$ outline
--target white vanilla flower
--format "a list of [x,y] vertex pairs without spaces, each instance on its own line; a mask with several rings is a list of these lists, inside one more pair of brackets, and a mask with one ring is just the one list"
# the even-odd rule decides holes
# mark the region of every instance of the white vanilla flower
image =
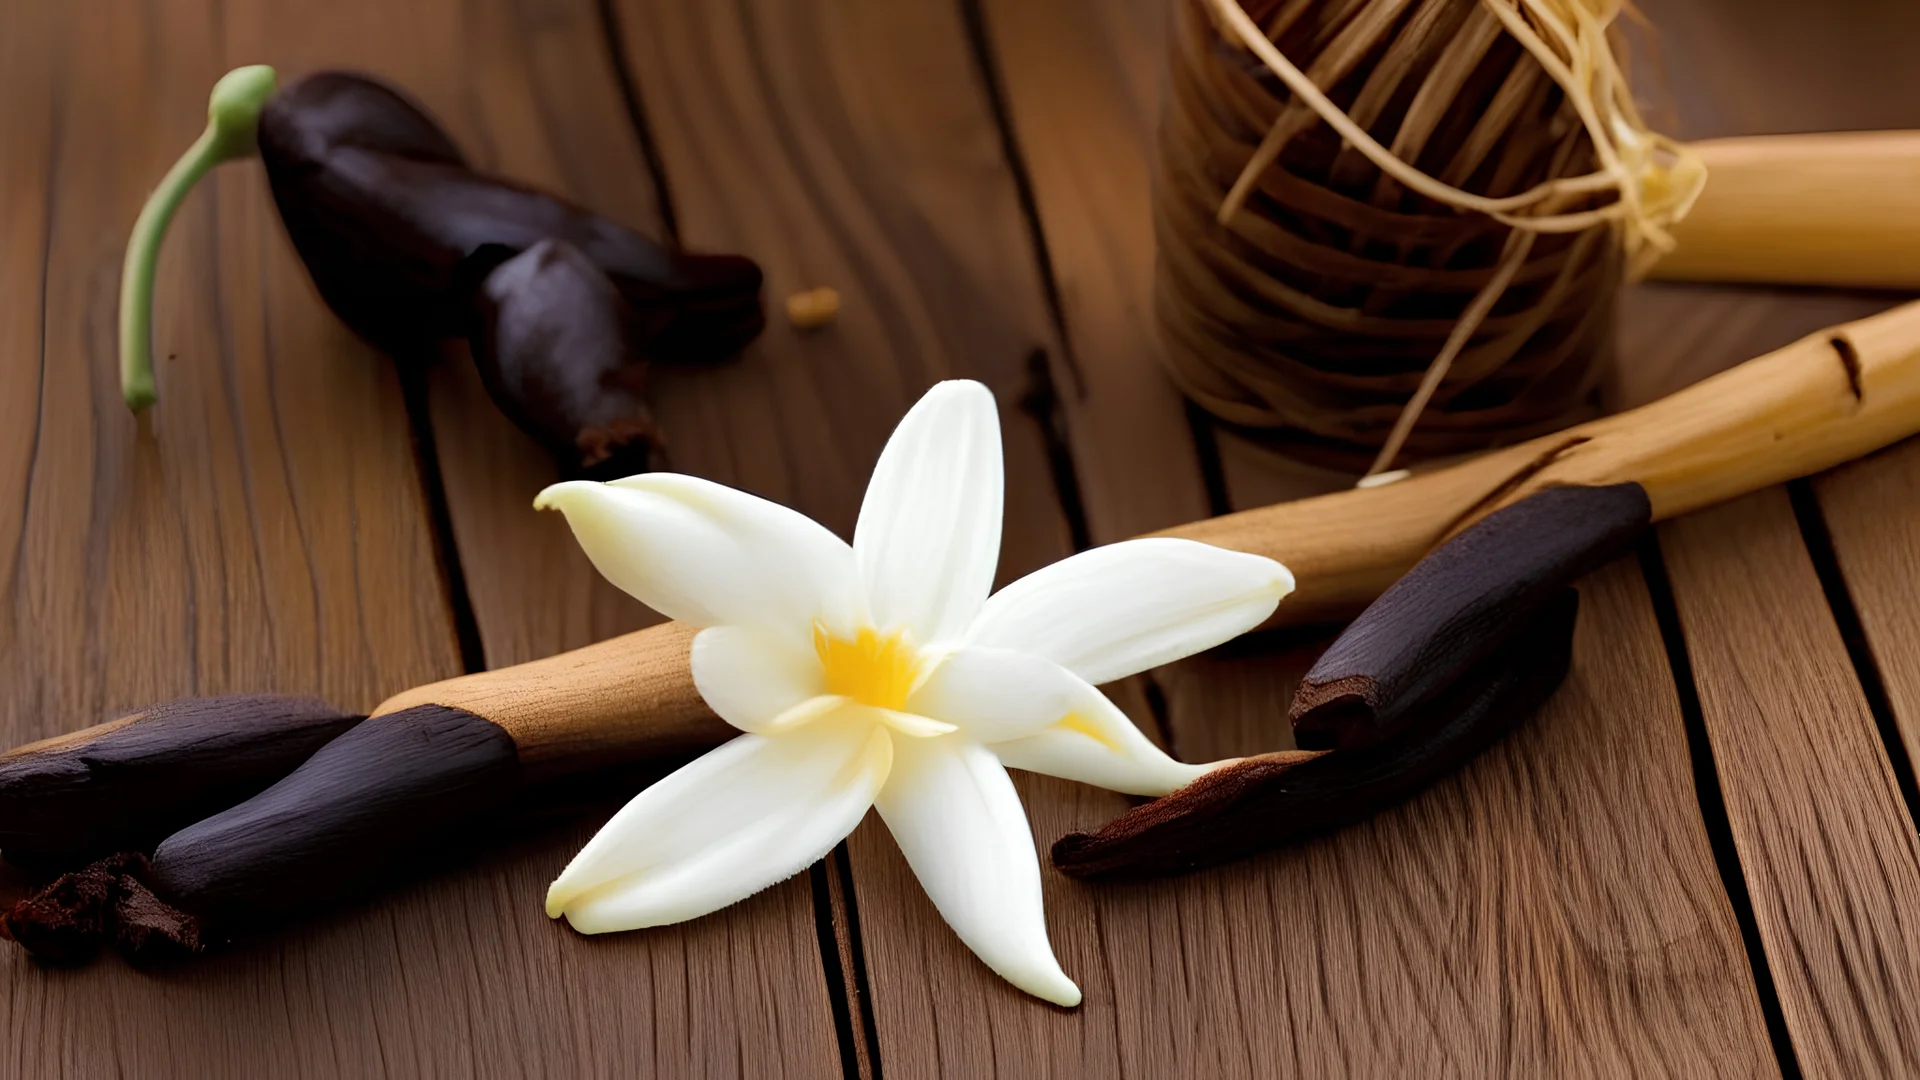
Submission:
[[1096,688],[1101,684],[1210,648],[1262,623],[1294,583],[1276,561],[1177,539],[1140,539],[1087,551],[1031,574],[989,597],[1001,540],[1003,477],[997,409],[981,384],[956,380],[936,385],[904,418],[876,464],[851,546],[799,512],[690,475],[648,474],[606,483],[566,482],[545,489],[534,505],[561,510],[599,572],[650,607],[697,628],[690,661],[698,691],[722,719],[746,732],[638,794],[583,849],[550,887],[546,911],[588,934],[688,921],[750,896],[819,860],[876,806],[941,915],[986,965],[1021,989],[1059,1005],[1077,1005],[1081,992],[1059,967],[1047,937],[1035,843],[1006,767],[1033,770],[1139,795],[1165,794],[1207,771],[1164,755]]

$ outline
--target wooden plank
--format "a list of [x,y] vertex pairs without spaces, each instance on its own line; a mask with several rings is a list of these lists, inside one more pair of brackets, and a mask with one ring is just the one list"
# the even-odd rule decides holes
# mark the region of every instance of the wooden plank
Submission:
[[1902,1075],[1920,1067],[1920,933],[1907,915],[1920,900],[1920,843],[1783,489],[1774,489],[1662,526],[1661,535],[1730,822],[1798,1061],[1808,1076]]
[[[1734,837],[1796,1055],[1807,1075],[1851,1076],[1911,1072],[1920,1041],[1911,998],[1920,946],[1902,918],[1920,884],[1913,822],[1785,493],[1775,490],[1666,527],[1662,535]],[[1833,20],[1807,20],[1788,4],[1660,3],[1649,6],[1671,56],[1679,132],[1689,137],[1920,124],[1912,66],[1891,62],[1920,23],[1910,6],[1882,5]],[[1903,733],[1915,729],[1906,598],[1919,588],[1907,545],[1914,526],[1901,495],[1920,481],[1920,458],[1911,442],[1821,478],[1814,485],[1834,550]],[[1656,354],[1755,353],[1817,328],[1886,307],[1888,297],[1788,293],[1782,290],[1675,291],[1668,295],[1664,330],[1681,339],[1647,342]]]
[[[1041,426],[1021,406],[1044,386],[1031,372],[1036,350],[1059,355],[1018,199],[956,9],[947,5],[864,0],[808,5],[761,2],[717,6],[622,0],[619,21],[688,244],[747,252],[766,269],[772,324],[738,364],[709,373],[660,372],[658,399],[678,466],[788,502],[849,536],[870,466],[897,418],[933,380],[963,376],[985,381],[1001,401],[1008,483],[1001,583],[1063,556],[1071,547]],[[936,1016],[925,1007],[928,987],[964,996],[966,1016],[994,1001],[1030,1016],[1049,1014],[987,974],[936,916],[876,818],[851,837],[847,850],[870,993],[852,1017],[857,1030],[875,1024],[879,1046],[864,1048],[887,1074],[915,1075],[916,1053],[931,1032],[967,1030],[961,1014]],[[840,291],[838,321],[815,334],[797,333],[779,313],[786,294],[823,283]],[[1120,799],[1098,792],[1100,819],[1120,812]],[[1056,918],[1075,919],[1085,908],[1055,906]],[[1017,1075],[1021,1062],[1004,1058],[1001,1066]]]
[[[1215,899],[1177,910],[1191,970],[1213,972],[1193,1054],[1235,1075],[1767,1075],[1776,1072],[1746,958],[1695,807],[1682,720],[1647,595],[1633,564],[1621,561],[1584,581],[1572,673],[1540,716],[1456,776],[1404,806],[1334,837],[1212,874]],[[1181,688],[1169,702],[1176,719],[1249,709],[1278,718],[1311,655],[1284,655]],[[1238,745],[1197,724],[1208,754],[1271,746],[1264,732]]]
[[1161,346],[1153,318],[1150,179],[1163,56],[1159,43],[1167,6],[1162,0],[1073,1],[982,0],[976,5],[1005,98],[1006,118],[1027,177],[1069,340],[1065,368],[1058,375],[1089,536],[1101,544],[1206,516],[1210,511],[1185,407],[1161,366]]
[[[614,1061],[647,1062],[664,1074],[742,1071],[754,1075],[820,1075],[837,1065],[831,1010],[807,881],[788,882],[705,924],[602,939],[583,938],[546,919],[540,903],[547,885],[600,822],[590,819],[546,834],[447,884],[439,915],[409,965],[466,1013],[472,1030],[500,1029],[499,1045],[466,1046],[416,1030],[436,1068],[498,1067],[505,1072],[587,1073]],[[417,33],[371,44],[396,17],[389,3],[336,5],[299,17],[260,5],[233,35],[299,69],[342,61],[390,77],[420,97],[482,165],[543,184],[656,234],[651,182],[624,111],[595,8],[590,1],[456,3],[434,0],[409,13]],[[490,666],[555,652],[653,618],[592,573],[558,516],[533,513],[531,497],[551,476],[551,465],[484,400],[457,350],[435,380],[434,428],[465,576]]]
[[[160,406],[137,423],[120,404],[113,321],[119,262],[128,228],[150,186],[202,127],[208,86],[230,63],[213,31],[221,7],[187,1],[157,19],[141,5],[16,5],[0,47],[5,228],[0,372],[5,618],[0,620],[0,725],[6,745],[79,727],[160,698],[233,690],[306,691],[363,709],[399,687],[458,671],[457,653],[394,374],[322,311],[285,249],[257,171],[226,169],[182,211],[163,261],[155,343],[162,362]],[[102,1075],[136,1071],[297,1075],[305,1069],[371,1073],[375,1037],[396,1033],[379,1004],[399,975],[391,934],[421,925],[385,914],[328,924],[170,976],[149,979],[112,962],[75,975],[41,971],[10,947],[0,959],[0,1071],[19,1076]]]
[[[898,418],[933,381],[957,376],[983,380],[1001,401],[1008,476],[1003,581],[1063,555],[1067,538],[1040,428],[1020,408],[1032,384],[1028,359],[1054,342],[994,131],[978,123],[979,94],[949,13],[929,5],[852,1],[831,5],[744,4],[733,10],[696,11],[654,0],[622,0],[620,19],[630,66],[636,74],[689,247],[747,252],[766,270],[770,327],[738,363],[711,371],[657,369],[661,413],[673,443],[675,465],[791,504],[849,536],[869,469]],[[842,310],[833,325],[812,333],[793,329],[783,316],[785,296],[823,283],[839,290]]]
[[1920,657],[1914,645],[1920,640],[1920,515],[1910,509],[1920,505],[1920,440],[1910,440],[1816,478],[1813,487],[1838,565],[1908,762],[1920,761]]
[[[8,953],[9,1049],[21,1075],[171,1070],[197,1075],[575,1075],[633,1066],[665,1074],[823,1075],[837,1068],[832,1023],[807,882],[793,883],[694,927],[594,941],[571,934],[540,911],[543,889],[591,829],[541,829],[466,868],[158,980],[106,966],[57,982]],[[199,632],[208,652],[238,651],[249,660],[229,677],[202,676],[197,688],[317,688],[364,707],[406,684],[453,673],[459,666],[391,366],[356,343],[323,309],[286,244],[256,170],[223,173],[219,216],[189,208],[169,253],[222,269],[223,299],[184,294],[159,321],[204,373],[191,387],[170,367],[156,421],[223,430],[214,406],[228,407],[256,442],[288,430],[288,463],[250,444],[251,459],[219,444],[162,463],[188,477],[246,471],[250,483],[161,510],[246,524],[248,509],[292,484],[298,518],[269,502],[259,525],[267,543],[306,545],[319,569],[306,574],[263,560],[277,617],[265,626],[245,609]],[[117,19],[119,50],[72,38],[67,55],[94,57],[93,66],[67,69],[58,93],[73,97],[57,127],[86,159],[60,167],[104,190],[75,199],[64,186],[59,222],[80,234],[90,306],[57,316],[95,315],[93,358],[68,381],[92,374],[98,401],[112,399],[109,311],[120,242],[139,196],[197,129],[208,85],[230,63],[267,58],[288,75],[344,63],[388,77],[426,101],[480,161],[552,184],[641,224],[650,180],[637,161],[590,0],[463,3],[423,0],[287,8],[267,3],[168,8],[161,17]],[[458,369],[442,370],[435,412],[462,548],[490,658],[500,663],[554,650],[647,618],[637,605],[608,604],[559,521],[528,508],[545,466],[484,400],[459,396]],[[169,568],[166,532],[116,519],[107,542],[134,550],[151,540],[159,587],[201,580],[214,598],[171,599],[179,611],[218,616],[222,568],[246,563],[247,545],[229,541],[188,574]],[[104,100],[156,56],[170,61],[155,79],[170,92],[115,116]],[[155,639],[169,661],[192,636],[129,625],[123,651]],[[110,650],[64,662],[75,688],[94,687],[93,669],[115,670]],[[224,382],[207,354],[222,333],[235,341]],[[404,602],[412,587],[436,620],[427,635]],[[379,449],[392,459],[390,484],[360,462]],[[59,565],[38,539],[21,566]],[[287,654],[269,667],[246,656],[266,643]],[[115,570],[103,587],[129,593],[129,570]],[[101,157],[118,134],[125,163]],[[173,280],[210,279],[181,263]],[[221,263],[205,252],[217,224]],[[411,515],[403,528],[386,524],[397,508]],[[72,271],[48,279],[72,293]],[[91,113],[116,119],[105,133]]]

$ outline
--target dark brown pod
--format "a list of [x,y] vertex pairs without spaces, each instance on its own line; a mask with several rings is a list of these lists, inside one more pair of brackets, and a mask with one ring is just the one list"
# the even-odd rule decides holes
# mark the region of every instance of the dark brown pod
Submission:
[[315,699],[255,694],[184,699],[162,704],[109,723],[20,747],[0,756],[0,852],[11,862],[75,866],[112,851],[146,851],[174,830],[253,795],[291,772],[315,751],[362,720]]
[[1369,606],[1319,659],[1297,689],[1290,711],[1299,747],[1356,749],[1389,740],[1414,718],[1435,716],[1425,703],[1529,626],[1547,604],[1574,580],[1626,550],[1652,519],[1646,491],[1635,483],[1608,486],[1552,488],[1495,512],[1434,550]]
[[1286,751],[1252,757],[1210,773],[1168,796],[1143,804],[1092,833],[1067,834],[1052,847],[1052,861],[1063,872],[1081,878],[1117,879],[1182,873],[1297,842],[1351,825],[1401,802],[1462,766],[1539,708],[1564,678],[1569,664],[1578,593],[1565,588],[1504,649],[1419,710],[1421,721],[1396,740],[1362,750]]
[[425,705],[370,719],[319,750],[289,776],[254,797],[180,830],[161,842],[151,858],[150,884],[161,899],[195,918],[217,936],[322,907],[362,893],[400,873],[435,839],[505,803],[520,791],[521,774],[515,743],[499,725],[456,708]]
[[646,371],[630,338],[630,310],[602,270],[569,243],[541,241],[493,270],[480,286],[472,344],[474,359],[489,393],[503,413],[550,448],[572,447],[573,455],[560,459],[569,475],[608,479],[645,470],[659,439],[642,393]]
[[731,354],[757,335],[764,323],[760,302],[761,272],[742,256],[673,253],[641,235],[552,195],[474,172],[432,118],[394,89],[361,75],[319,72],[281,89],[259,116],[258,145],[286,229],[326,302],[352,329],[378,347],[403,356],[423,345],[466,333],[470,293],[496,262],[550,239],[568,242],[601,269],[622,293],[632,310],[636,341],[646,359],[700,359]]
[[241,933],[336,904],[408,875],[434,854],[436,842],[458,843],[457,827],[477,824],[523,791],[517,747],[507,732],[493,722],[454,707],[424,705],[368,719],[316,751],[277,784],[180,829],[162,841],[149,859],[133,853],[115,854],[57,880],[0,915],[0,936],[12,938],[42,962],[65,965],[83,962],[110,944],[137,963],[151,963],[196,953]]

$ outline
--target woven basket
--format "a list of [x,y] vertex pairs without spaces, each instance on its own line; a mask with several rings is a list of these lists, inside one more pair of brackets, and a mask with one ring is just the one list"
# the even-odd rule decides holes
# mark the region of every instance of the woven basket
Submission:
[[[1301,457],[1358,470],[1377,452],[1470,303],[1492,280],[1515,230],[1490,218],[1412,194],[1351,147],[1213,21],[1204,0],[1179,0],[1155,189],[1157,318],[1171,375],[1191,398],[1225,422],[1266,432]],[[1476,194],[1503,196],[1593,169],[1593,147],[1562,91],[1476,0],[1245,0],[1247,13],[1335,104],[1396,156],[1438,179]],[[1624,265],[1613,225],[1534,236],[1510,282],[1454,360],[1406,441],[1401,460],[1448,455],[1531,437],[1592,415],[1610,349],[1614,304]],[[1216,217],[1262,141],[1279,150],[1223,225]]]

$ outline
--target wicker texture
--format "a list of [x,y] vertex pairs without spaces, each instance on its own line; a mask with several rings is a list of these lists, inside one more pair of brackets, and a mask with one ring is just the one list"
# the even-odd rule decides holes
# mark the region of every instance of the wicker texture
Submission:
[[[1538,236],[1410,193],[1342,140],[1255,59],[1216,29],[1203,0],[1179,0],[1156,181],[1156,307],[1170,373],[1189,396],[1226,422],[1268,432],[1306,457],[1358,469],[1377,451],[1461,318],[1518,244],[1526,250],[1487,316],[1468,337],[1405,444],[1402,461],[1475,450],[1553,430],[1590,415],[1610,347],[1613,305],[1624,268],[1614,225]],[[1336,104],[1397,156],[1442,181],[1478,194],[1504,196],[1594,168],[1593,147],[1562,91],[1476,0],[1249,0],[1245,10]],[[1223,225],[1215,217],[1256,152],[1274,155]]]

